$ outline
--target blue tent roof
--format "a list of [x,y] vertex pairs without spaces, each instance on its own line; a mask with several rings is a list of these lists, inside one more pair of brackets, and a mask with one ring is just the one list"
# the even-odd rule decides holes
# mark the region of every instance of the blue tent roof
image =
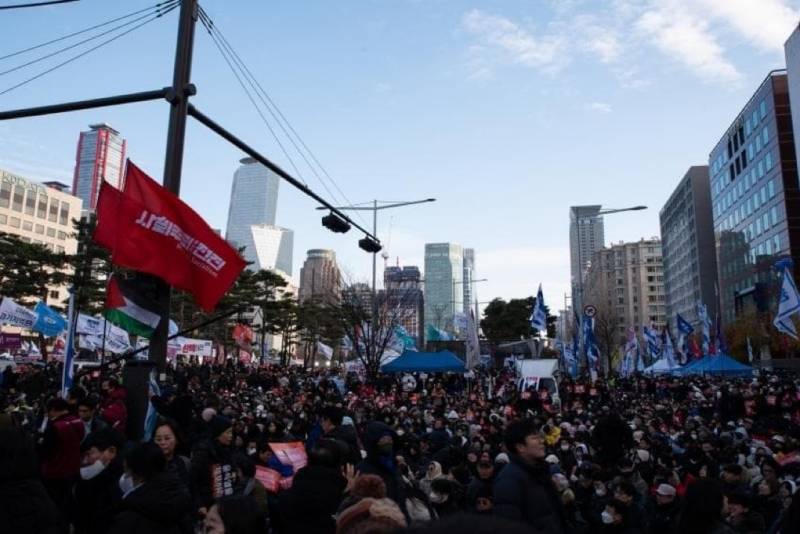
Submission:
[[680,370],[681,374],[710,374],[733,375],[739,375],[750,374],[753,369],[749,366],[741,363],[727,355],[722,354],[716,355],[709,355],[688,365]]
[[386,373],[407,372],[466,372],[465,366],[463,361],[450,351],[446,350],[434,353],[430,353],[411,351],[405,351],[401,356],[389,363],[382,366],[381,371]]

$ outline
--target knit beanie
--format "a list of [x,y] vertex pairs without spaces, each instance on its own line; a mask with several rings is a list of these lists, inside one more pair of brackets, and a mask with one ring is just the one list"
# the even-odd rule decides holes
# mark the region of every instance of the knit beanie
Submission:
[[222,434],[227,430],[233,426],[231,420],[226,417],[219,415],[215,415],[208,423],[208,427],[212,438],[216,438]]

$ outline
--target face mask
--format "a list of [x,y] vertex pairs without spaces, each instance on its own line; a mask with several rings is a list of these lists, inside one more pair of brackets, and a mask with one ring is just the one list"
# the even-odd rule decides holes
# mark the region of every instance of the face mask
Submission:
[[387,444],[382,444],[378,446],[378,450],[381,454],[386,455],[391,454],[393,449],[393,444],[391,443],[385,443]]
[[248,448],[247,450],[247,454],[250,455],[254,455],[257,451],[257,449],[255,448]]
[[603,511],[601,514],[602,522],[605,524],[612,524],[614,520],[613,515],[606,511]]
[[562,445],[561,448],[562,451],[569,451],[570,448],[569,445]]
[[446,495],[439,494],[436,492],[431,492],[429,498],[431,502],[436,504],[440,504],[446,501],[447,498]]
[[90,465],[86,466],[80,468],[80,475],[83,480],[89,480],[97,476],[104,470],[105,466],[99,458],[97,461]]
[[604,488],[596,488],[595,490],[595,494],[599,497],[603,497],[607,494],[607,490]]
[[132,478],[128,474],[123,474],[119,480],[119,485],[120,489],[124,495],[133,490],[135,486]]

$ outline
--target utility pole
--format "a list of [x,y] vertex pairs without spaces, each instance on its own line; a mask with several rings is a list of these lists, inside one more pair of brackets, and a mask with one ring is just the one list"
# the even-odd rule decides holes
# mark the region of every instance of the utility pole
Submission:
[[[172,88],[169,97],[170,109],[163,181],[164,187],[174,194],[179,195],[188,109],[190,96],[196,92],[191,83],[192,54],[197,16],[197,0],[182,0],[179,18],[179,26],[176,47]],[[151,360],[156,363],[161,380],[165,379],[171,287],[160,279],[154,278],[158,302],[162,319],[155,331],[151,341],[149,355]]]

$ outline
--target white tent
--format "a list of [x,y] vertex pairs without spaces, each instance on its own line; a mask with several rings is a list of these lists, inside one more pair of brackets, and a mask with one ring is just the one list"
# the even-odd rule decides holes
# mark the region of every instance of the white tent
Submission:
[[653,364],[645,369],[643,372],[647,374],[669,373],[675,370],[680,368],[680,365],[670,366],[667,358],[661,358]]

